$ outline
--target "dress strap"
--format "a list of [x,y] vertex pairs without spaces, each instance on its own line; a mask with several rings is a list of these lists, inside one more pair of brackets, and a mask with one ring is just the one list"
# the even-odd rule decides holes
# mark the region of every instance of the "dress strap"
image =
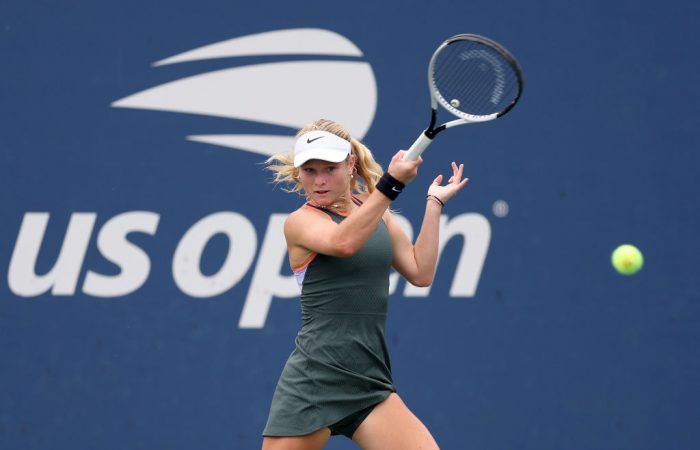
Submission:
[[340,215],[336,213],[325,208],[314,205],[309,202],[308,202],[304,205],[306,206],[314,208],[325,213],[331,217],[331,218],[336,215]]

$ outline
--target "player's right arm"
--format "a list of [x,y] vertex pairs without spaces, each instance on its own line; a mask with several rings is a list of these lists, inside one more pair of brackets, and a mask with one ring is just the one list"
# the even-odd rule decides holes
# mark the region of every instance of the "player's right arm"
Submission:
[[[378,222],[391,203],[389,199],[376,189],[366,199],[361,206],[356,209],[344,220],[340,224],[336,224],[327,214],[312,207],[303,207],[294,212],[286,219],[284,229],[288,247],[291,255],[293,251],[305,250],[333,256],[347,257],[352,255],[366,243],[374,231]],[[405,183],[409,182],[417,175],[417,168],[421,161],[409,161],[403,160],[404,151],[399,151],[392,159],[388,171],[393,177]]]

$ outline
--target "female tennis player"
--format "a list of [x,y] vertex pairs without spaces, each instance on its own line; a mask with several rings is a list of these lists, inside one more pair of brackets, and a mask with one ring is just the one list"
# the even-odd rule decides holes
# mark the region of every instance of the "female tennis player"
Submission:
[[437,449],[438,445],[427,429],[398,396],[392,378],[384,331],[387,309],[390,267],[394,268],[413,285],[424,286],[431,285],[437,261],[439,222],[442,207],[467,183],[462,178],[463,165],[452,164],[452,177],[442,186],[443,176],[439,175],[428,188],[425,213],[419,234],[414,245],[399,226],[390,209],[391,202],[415,176],[422,160],[404,161],[404,151],[396,152],[384,174],[368,149],[339,124],[322,118],[300,129],[292,154],[272,156],[267,162],[277,182],[289,183],[289,192],[302,192],[309,201],[288,216],[284,228],[290,263],[301,290],[302,326],[275,390],[262,444],[263,450],[320,450],[332,435],[345,435],[365,450],[416,449]]

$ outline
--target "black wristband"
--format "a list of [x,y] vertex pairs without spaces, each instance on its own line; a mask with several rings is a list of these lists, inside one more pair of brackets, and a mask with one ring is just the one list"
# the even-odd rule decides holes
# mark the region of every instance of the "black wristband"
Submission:
[[379,191],[391,200],[395,200],[398,195],[402,191],[405,186],[405,184],[396,179],[387,172],[386,171],[376,184],[376,189]]

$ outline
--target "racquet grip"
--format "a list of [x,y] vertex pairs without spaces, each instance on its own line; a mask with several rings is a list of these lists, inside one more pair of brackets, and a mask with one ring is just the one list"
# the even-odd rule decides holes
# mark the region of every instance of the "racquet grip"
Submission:
[[429,138],[423,131],[418,138],[412,145],[409,149],[404,156],[403,160],[416,160],[432,142],[433,139]]

